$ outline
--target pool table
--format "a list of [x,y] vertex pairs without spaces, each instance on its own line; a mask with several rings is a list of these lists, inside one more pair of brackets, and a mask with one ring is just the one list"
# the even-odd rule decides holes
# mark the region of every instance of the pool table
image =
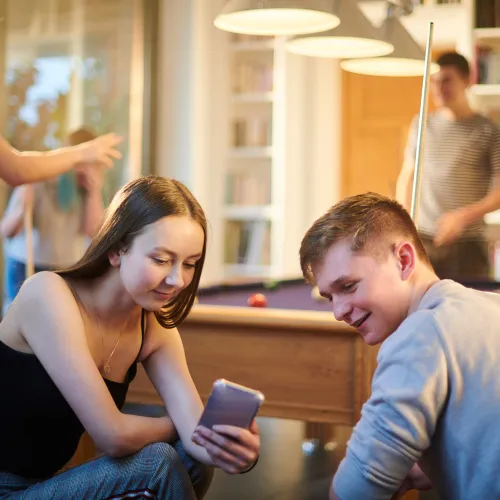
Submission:
[[[280,281],[276,289],[272,289],[265,283],[223,285],[200,289],[198,303],[179,329],[184,345],[191,374],[203,399],[208,397],[214,379],[224,378],[261,390],[267,397],[259,415],[352,427],[359,418],[362,405],[370,395],[371,381],[376,365],[377,348],[366,346],[356,331],[345,324],[335,320],[329,302],[313,300],[310,287],[301,279]],[[162,402],[141,367],[129,390],[128,401],[132,403],[158,404]],[[264,293],[268,302],[268,308],[247,307],[247,300],[253,293]],[[484,290],[500,290],[500,282],[469,282],[464,285]]]
[[[363,403],[369,395],[371,378],[375,365],[376,349],[367,347],[354,329],[336,321],[327,302],[318,302],[311,297],[311,287],[299,279],[282,281],[274,291],[262,283],[216,286],[200,290],[197,304],[179,329],[183,341],[190,370],[202,398],[207,399],[214,379],[225,378],[261,390],[267,399],[261,410],[261,415],[351,426],[357,421]],[[134,403],[158,403],[160,399],[141,368],[129,391],[128,401]],[[247,307],[248,296],[260,292],[268,298],[268,308]]]

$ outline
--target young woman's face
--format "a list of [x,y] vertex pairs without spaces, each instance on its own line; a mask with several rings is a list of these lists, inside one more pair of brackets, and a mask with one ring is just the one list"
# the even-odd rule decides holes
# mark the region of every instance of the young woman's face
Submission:
[[189,286],[194,276],[195,265],[202,255],[204,240],[204,232],[200,224],[185,216],[169,216],[161,219],[145,228],[143,232],[134,239],[128,251],[120,254],[119,261],[120,274],[125,288],[135,302],[143,308],[150,311],[155,311],[160,309],[175,298],[183,289]]

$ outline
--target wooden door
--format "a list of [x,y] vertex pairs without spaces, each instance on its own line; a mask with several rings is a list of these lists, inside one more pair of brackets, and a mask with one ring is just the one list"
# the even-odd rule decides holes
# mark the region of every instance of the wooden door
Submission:
[[[423,77],[380,77],[359,75],[342,71],[342,182],[341,191],[343,197],[370,191],[390,196],[395,196],[396,181],[402,165],[409,127],[414,116],[419,113],[423,80]],[[435,60],[443,53],[454,49],[450,47],[443,47],[432,50],[432,59]],[[435,108],[429,97],[429,112]]]
[[419,113],[422,82],[422,77],[391,78],[360,75],[342,71],[342,195],[347,196],[372,191],[394,197],[397,177],[401,168],[408,131],[412,118]]

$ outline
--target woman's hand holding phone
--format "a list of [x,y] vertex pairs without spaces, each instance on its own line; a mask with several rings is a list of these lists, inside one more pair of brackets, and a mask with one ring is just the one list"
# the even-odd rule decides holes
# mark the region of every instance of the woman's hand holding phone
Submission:
[[260,447],[260,435],[257,423],[254,419],[248,429],[227,425],[216,425],[211,429],[200,425],[196,428],[192,438],[195,443],[205,448],[215,466],[220,468],[230,474],[236,474],[243,473],[254,465],[259,455]]

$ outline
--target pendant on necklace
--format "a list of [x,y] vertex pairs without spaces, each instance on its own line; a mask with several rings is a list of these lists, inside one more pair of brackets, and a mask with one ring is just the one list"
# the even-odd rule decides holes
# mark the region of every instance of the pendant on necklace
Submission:
[[104,373],[106,376],[109,375],[110,371],[111,371],[110,366],[107,360],[105,364],[104,363],[104,367],[103,369]]

